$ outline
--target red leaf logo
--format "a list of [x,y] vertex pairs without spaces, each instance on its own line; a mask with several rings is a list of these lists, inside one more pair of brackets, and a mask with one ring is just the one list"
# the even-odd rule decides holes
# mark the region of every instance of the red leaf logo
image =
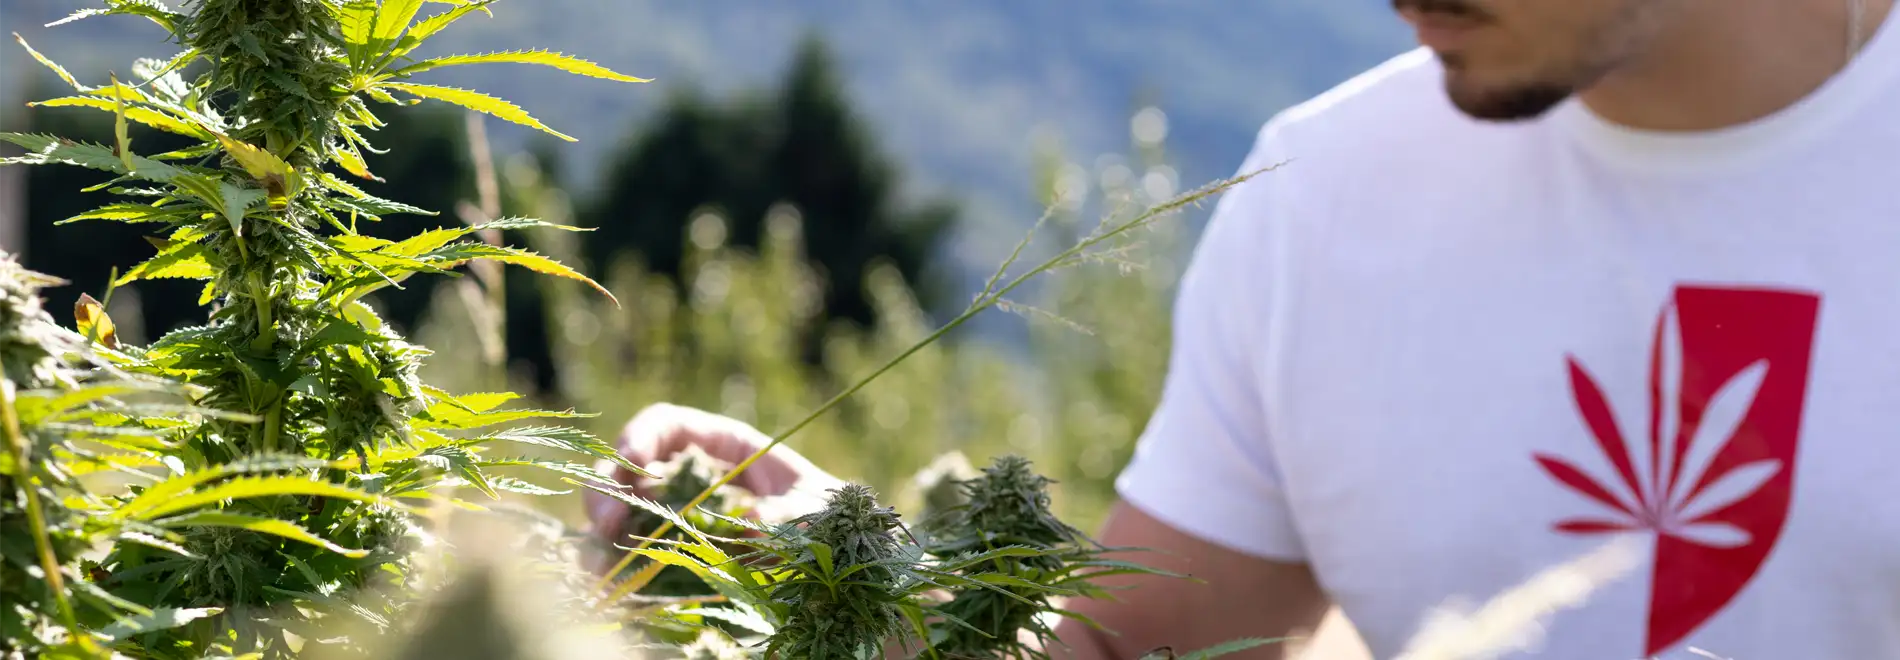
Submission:
[[1562,520],[1554,528],[1568,534],[1649,533],[1657,535],[1645,656],[1652,656],[1679,642],[1729,604],[1759,570],[1778,539],[1788,513],[1819,296],[1805,293],[1750,289],[1679,287],[1657,321],[1650,360],[1646,430],[1640,450],[1629,442],[1600,385],[1575,358],[1567,359],[1572,395],[1593,443],[1615,475],[1603,481],[1565,458],[1536,453],[1535,462],[1558,483],[1602,506],[1601,516]]

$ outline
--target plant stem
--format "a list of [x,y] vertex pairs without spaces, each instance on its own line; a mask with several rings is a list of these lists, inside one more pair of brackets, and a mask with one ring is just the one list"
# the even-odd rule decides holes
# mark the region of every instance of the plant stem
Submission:
[[264,437],[262,445],[267,452],[275,452],[279,450],[278,443],[282,421],[282,415],[287,397],[281,392],[275,403],[271,406],[264,423]]
[[[985,290],[965,311],[826,402],[780,433],[707,487],[680,509],[685,510],[698,506],[711,496],[715,490],[731,481],[771,450],[912,355],[938,340],[979,313],[1002,302],[1005,296],[1036,276],[1067,264],[1095,245],[1149,224],[1155,219],[1238,184],[1259,173],[1254,172],[1234,177],[1186,194],[1149,209],[1129,220],[1087,237],[993,291],[994,283],[1003,274],[1000,269]],[[638,553],[630,550],[597,582],[596,587],[602,590],[629,566]],[[618,600],[640,586],[640,580],[629,580],[610,594],[602,603],[603,607]],[[671,521],[665,521],[654,531],[644,536],[648,539],[659,538],[673,528]],[[1013,262],[1025,246],[1019,244],[1008,261]],[[643,540],[635,549],[644,549],[651,546],[652,540]]]
[[247,280],[252,298],[257,309],[258,327],[258,335],[253,345],[261,351],[269,351],[274,343],[274,327],[270,311],[270,300],[267,289],[260,280],[256,270],[247,274]]
[[[76,640],[86,639],[73,609],[66,597],[63,575],[49,537],[40,503],[34,488],[34,479],[29,464],[30,447],[21,428],[14,404],[15,387],[11,380],[0,382],[0,424],[8,440],[7,446],[20,477],[18,483],[24,498],[29,527],[32,532],[42,570],[68,634]],[[0,370],[4,370],[4,363],[0,361]]]

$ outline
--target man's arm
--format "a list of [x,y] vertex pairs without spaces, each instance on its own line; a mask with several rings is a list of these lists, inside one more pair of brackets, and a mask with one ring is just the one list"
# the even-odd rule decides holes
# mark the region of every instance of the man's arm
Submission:
[[[1110,547],[1140,547],[1149,550],[1116,558],[1191,576],[1194,580],[1166,576],[1126,575],[1103,577],[1097,583],[1115,590],[1117,600],[1071,599],[1066,608],[1091,619],[1115,633],[1102,632],[1069,618],[1055,628],[1057,638],[1046,651],[1059,660],[1133,660],[1166,645],[1180,654],[1247,637],[1277,638],[1307,635],[1319,626],[1330,604],[1306,564],[1264,560],[1192,537],[1126,503],[1117,501],[1097,539]],[[1272,643],[1225,657],[1235,660],[1267,660],[1285,658],[1286,644]]]

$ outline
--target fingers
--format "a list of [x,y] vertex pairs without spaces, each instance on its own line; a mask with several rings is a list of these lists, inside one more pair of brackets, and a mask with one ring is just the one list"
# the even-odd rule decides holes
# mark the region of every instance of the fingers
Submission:
[[[770,438],[750,425],[732,418],[697,409],[669,404],[656,404],[643,410],[628,425],[623,435],[623,455],[637,463],[636,455],[650,462],[667,460],[688,447],[697,447],[717,461],[736,466],[770,443]],[[790,489],[800,478],[800,472],[774,451],[761,457],[732,480],[731,484],[762,496],[779,495]]]
[[[690,447],[696,447],[715,460],[734,468],[771,443],[771,439],[754,427],[736,419],[693,408],[663,403],[642,408],[623,428],[616,445],[619,455],[635,465],[648,466],[668,460]],[[761,497],[758,510],[747,516],[772,518],[771,510],[802,513],[822,503],[825,490],[836,486],[839,482],[787,447],[780,446],[759,457],[727,483]],[[591,491],[584,493],[584,506],[596,536],[607,542],[623,541],[626,534],[650,531],[624,529],[624,521],[631,511],[627,504],[604,494]],[[631,493],[654,500],[653,482],[606,461],[599,468]]]
[[[717,460],[730,464],[740,463],[769,440],[750,426],[726,417],[683,406],[661,403],[644,408],[624,425],[616,441],[616,449],[620,456],[634,465],[645,466],[670,459],[687,448],[696,446]],[[788,489],[798,475],[775,456],[765,456],[732,481],[733,485],[759,494],[770,494]],[[591,490],[583,494],[584,506],[590,520],[601,533],[610,538],[620,535],[612,526],[630,513],[628,504]],[[596,467],[628,492],[651,499],[651,481],[611,462],[603,461]]]

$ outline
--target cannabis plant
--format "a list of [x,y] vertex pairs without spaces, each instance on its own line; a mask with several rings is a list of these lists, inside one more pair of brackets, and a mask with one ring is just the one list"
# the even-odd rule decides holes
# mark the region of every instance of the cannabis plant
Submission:
[[[974,580],[951,572],[994,555],[960,559],[954,566],[928,562],[893,508],[881,505],[867,486],[849,484],[833,489],[822,509],[775,525],[705,513],[758,533],[752,538],[720,537],[705,533],[659,504],[622,494],[622,499],[670,520],[689,540],[642,539],[667,547],[631,549],[664,564],[687,568],[725,596],[727,605],[699,607],[669,613],[682,622],[716,620],[735,624],[752,633],[747,640],[768,658],[874,658],[883,650],[910,646],[923,623],[925,593],[955,587],[996,589],[982,579],[1012,580],[986,573]],[[752,551],[734,556],[721,551],[719,544],[743,545]]]
[[[79,634],[82,609],[73,604],[79,595],[98,595],[75,587],[86,583],[77,559],[95,532],[87,527],[82,498],[70,498],[82,492],[78,480],[84,468],[98,469],[107,458],[75,447],[62,425],[83,421],[70,415],[107,391],[103,384],[81,389],[82,365],[68,358],[82,357],[86,339],[57,325],[41,305],[39,290],[60,280],[23,269],[10,255],[0,258],[0,370],[5,376],[0,388],[0,433],[5,434],[0,459],[0,657],[99,650],[94,640]],[[74,458],[87,457],[83,469]]]
[[[645,631],[672,625],[695,634],[660,648],[685,657],[730,657],[755,648],[769,657],[860,658],[915,644],[931,657],[1026,653],[1009,640],[1063,613],[1051,599],[1097,594],[1091,578],[1149,568],[1103,561],[1048,513],[1045,481],[1017,462],[996,465],[921,540],[862,484],[837,488],[822,508],[780,524],[743,519],[710,500],[763,454],[903,360],[985,309],[1012,305],[1007,296],[1036,274],[1114,255],[1091,250],[1235,182],[1199,191],[1095,232],[1041,265],[1006,281],[1020,246],[963,314],[857,382],[716,478],[686,479],[661,504],[628,494],[592,466],[501,451],[505,444],[564,452],[652,477],[589,433],[537,420],[585,417],[572,411],[514,409],[510,393],[451,393],[417,376],[428,351],[386,326],[363,298],[417,274],[446,275],[473,261],[512,264],[606,289],[546,256],[469,237],[502,229],[572,228],[519,217],[446,225],[397,242],[361,235],[357,225],[397,213],[434,213],[365,194],[343,176],[369,179],[376,104],[444,101],[567,138],[500,98],[413,80],[430,69],[484,62],[530,63],[617,81],[640,81],[578,58],[539,50],[416,59],[424,40],[497,0],[198,0],[177,11],[153,0],[106,0],[73,16],[140,15],[163,28],[182,52],[133,64],[130,80],[88,85],[27,46],[75,92],[40,104],[99,109],[114,117],[115,141],[103,146],[44,135],[0,134],[27,152],[3,163],[73,165],[116,175],[100,186],[120,199],[65,222],[118,221],[150,226],[156,255],[112,279],[113,287],[154,279],[201,279],[207,320],[139,347],[116,340],[102,306],[82,297],[75,330],[52,327],[25,301],[13,337],[60,339],[5,344],[7,461],[0,463],[0,530],[25,529],[32,545],[5,538],[7,604],[21,621],[0,628],[7,648],[52,657],[275,657],[368,654],[394,634],[442,635],[458,604],[496,603],[482,581],[449,588],[420,569],[457,541],[440,534],[445,510],[491,511],[502,493],[559,493],[501,473],[515,467],[540,468],[634,505],[659,525],[585,590],[565,530],[518,538],[554,583],[571,586],[554,608],[606,612]],[[165,153],[138,155],[126,129],[132,121],[191,138],[195,145]],[[683,567],[714,593],[671,598],[652,592],[662,567]],[[180,403],[156,403],[102,388],[102,375],[175,393]],[[82,466],[120,471],[134,482],[94,494],[76,478]],[[36,300],[29,284],[3,291],[7,301]],[[653,563],[619,580],[636,556]],[[429,1],[450,7],[418,19]],[[123,454],[89,454],[97,444]]]
[[[1101,548],[1080,531],[1054,517],[1047,489],[1052,481],[1032,471],[1028,460],[1012,455],[1000,457],[977,478],[960,482],[963,501],[945,509],[927,525],[934,538],[927,545],[931,555],[956,557],[1010,547],[1030,548],[1038,554],[999,557],[979,567],[1028,582],[1070,588],[1087,583],[1075,573],[1087,567],[1112,568],[1118,566],[1095,555]],[[1013,587],[1002,587],[1008,598],[992,590],[963,590],[939,609],[946,617],[965,621],[974,627],[944,627],[935,648],[944,658],[1048,657],[1037,649],[1051,641],[1051,631],[1041,614],[1051,609],[1047,593]],[[1020,633],[1031,632],[1039,645],[1031,648]]]
[[[192,386],[191,409],[226,411],[224,415],[177,415],[156,423],[165,433],[147,447],[176,478],[103,498],[103,520],[131,523],[171,522],[184,530],[158,542],[111,541],[96,573],[66,585],[51,571],[25,589],[108,591],[113,599],[150,611],[193,612],[197,620],[138,637],[142,657],[198,657],[208,653],[290,655],[303,648],[356,643],[325,634],[337,620],[399,621],[417,586],[409,574],[412,553],[432,544],[428,504],[480,508],[456,495],[463,486],[494,500],[503,492],[552,493],[496,469],[532,465],[598,484],[607,478],[578,463],[524,457],[499,448],[521,444],[630,465],[594,436],[562,425],[491,427],[530,419],[581,417],[572,411],[508,410],[513,393],[454,394],[421,382],[416,370],[431,351],[404,340],[362,298],[418,273],[445,274],[470,261],[490,260],[599,285],[567,267],[533,252],[467,238],[477,232],[553,225],[520,217],[440,227],[397,242],[361,235],[357,224],[397,213],[435,213],[367,195],[339,174],[375,180],[364,156],[380,123],[370,105],[444,101],[569,138],[548,128],[511,103],[474,91],[416,82],[413,77],[435,68],[487,62],[529,63],[617,81],[640,81],[577,58],[541,50],[416,59],[412,54],[431,36],[496,0],[433,0],[450,8],[419,19],[425,0],[198,0],[177,11],[153,0],[108,0],[67,20],[114,13],[144,17],[164,29],[182,51],[169,58],[139,60],[130,80],[88,85],[27,46],[75,92],[40,105],[95,108],[114,115],[116,143],[100,146],[47,135],[0,134],[27,152],[5,163],[78,165],[117,175],[101,186],[121,199],[64,222],[115,221],[152,226],[157,254],[113,280],[114,287],[148,279],[202,279],[207,323],[170,332],[149,346],[126,346],[95,335],[89,348],[123,373]],[[194,146],[161,154],[137,155],[127,136],[128,121],[196,139]],[[345,593],[384,594],[381,599],[345,602]],[[51,519],[28,524],[48,532],[60,529]],[[26,486],[57,487],[51,475]]]
[[[723,537],[700,530],[674,510],[636,496],[598,489],[668,521],[684,535],[679,540],[634,537],[646,543],[629,551],[666,566],[685,568],[719,593],[724,602],[668,608],[652,616],[698,630],[698,637],[660,657],[706,657],[712,648],[728,655],[748,650],[768,658],[874,658],[896,653],[922,658],[1047,657],[1052,621],[1073,614],[1061,608],[1059,598],[1104,596],[1108,591],[1093,581],[1104,576],[1133,573],[1180,576],[1130,562],[1105,559],[1098,553],[1119,549],[1102,547],[1049,514],[1048,480],[1019,458],[1005,455],[973,479],[958,482],[964,496],[919,530],[911,530],[893,508],[880,504],[869,487],[853,483],[832,489],[822,509],[777,524],[734,518],[706,510],[701,514],[755,532],[745,537]],[[1266,640],[1239,640],[1189,657],[1211,657],[1258,645]],[[726,552],[731,545],[751,549],[739,555]],[[917,536],[928,529],[941,536]]]
[[[93,349],[94,343],[116,343],[116,333],[100,302],[83,295],[75,308],[79,331],[60,327],[41,305],[40,288],[62,282],[21,268],[11,255],[0,255],[0,417],[0,608],[0,657],[95,657],[133,645],[132,638],[216,613],[219,608],[152,608],[126,599],[100,586],[113,577],[112,568],[86,555],[96,547],[116,544],[146,546],[183,553],[183,533],[202,528],[259,526],[259,521],[204,511],[203,506],[219,498],[246,498],[248,493],[225,489],[212,496],[192,488],[222,474],[246,471],[266,472],[294,467],[294,462],[264,460],[223,466],[210,473],[184,474],[179,460],[163,451],[174,431],[194,421],[218,415],[235,422],[257,420],[187,405],[190,391],[177,383],[135,375],[116,368]],[[95,493],[90,486],[113,478],[146,482],[141,497],[119,498]],[[272,534],[295,535],[291,529],[266,527]]]

